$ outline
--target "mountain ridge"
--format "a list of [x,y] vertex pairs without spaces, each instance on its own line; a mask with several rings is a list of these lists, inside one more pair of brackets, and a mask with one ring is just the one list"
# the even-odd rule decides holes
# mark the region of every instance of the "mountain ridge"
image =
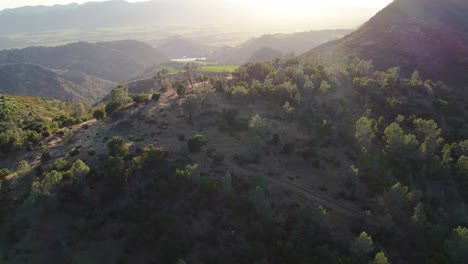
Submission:
[[367,60],[371,60],[378,69],[385,70],[391,67],[400,66],[403,72],[407,75],[416,70],[420,71],[424,78],[441,79],[448,82],[457,83],[465,83],[468,79],[468,16],[468,3],[458,0],[443,1],[439,0],[398,0],[390,4],[355,31],[339,40],[324,44],[308,52],[304,56],[311,59],[339,60],[346,57],[357,57]]

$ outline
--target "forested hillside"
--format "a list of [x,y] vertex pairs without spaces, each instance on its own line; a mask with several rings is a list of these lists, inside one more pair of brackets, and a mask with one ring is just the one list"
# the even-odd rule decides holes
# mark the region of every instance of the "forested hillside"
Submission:
[[[246,64],[234,73],[231,81],[216,77],[190,85],[187,72],[176,78],[167,75],[155,80],[156,90],[129,96],[127,86],[121,86],[112,91],[106,104],[94,111],[95,121],[71,128],[70,137],[60,136],[53,142],[45,142],[45,150],[34,150],[29,156],[40,169],[33,170],[23,162],[18,165],[15,180],[3,182],[2,201],[9,203],[4,207],[5,258],[15,263],[39,262],[46,259],[82,262],[112,260],[126,263],[137,259],[175,264],[180,258],[189,263],[218,263],[222,260],[231,263],[307,263],[311,262],[344,263],[366,263],[372,259],[376,263],[413,263],[417,262],[462,263],[468,218],[465,206],[468,151],[466,139],[468,118],[466,97],[452,92],[457,90],[442,83],[422,79],[416,71],[409,79],[403,77],[397,67],[377,72],[370,61],[352,60],[339,69],[333,69],[294,57],[289,57],[269,63]],[[39,253],[39,245],[51,244]]]

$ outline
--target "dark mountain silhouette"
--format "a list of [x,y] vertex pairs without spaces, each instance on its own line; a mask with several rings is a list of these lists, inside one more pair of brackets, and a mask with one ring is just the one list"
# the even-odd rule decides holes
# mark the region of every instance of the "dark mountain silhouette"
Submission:
[[383,69],[396,66],[400,66],[403,72],[409,74],[415,70],[419,70],[424,78],[441,79],[450,83],[463,83],[468,81],[468,1],[464,0],[395,0],[357,30],[343,38],[323,45],[314,49],[305,55],[310,58],[320,58],[325,60],[334,61],[355,56],[367,60],[372,60],[376,68]]
[[147,68],[168,61],[165,57],[148,45],[137,41],[118,41],[114,42],[90,43],[81,42],[55,47],[30,47],[19,50],[5,50],[0,52],[0,64],[17,63],[29,63],[41,65],[47,68],[82,72],[89,75],[116,82],[122,82],[139,75],[143,74]]

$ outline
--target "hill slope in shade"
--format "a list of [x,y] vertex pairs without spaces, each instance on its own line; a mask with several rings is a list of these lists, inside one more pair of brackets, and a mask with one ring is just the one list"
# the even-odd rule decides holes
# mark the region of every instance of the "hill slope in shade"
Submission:
[[143,74],[147,68],[161,63],[168,60],[153,48],[141,42],[133,41],[117,41],[113,42],[91,43],[81,42],[55,47],[30,47],[19,50],[5,50],[0,52],[0,64],[17,63],[29,63],[41,65],[48,68],[74,71],[78,71],[104,79],[116,82],[122,82],[133,77]]
[[351,32],[351,30],[345,29],[341,29],[337,30],[324,30],[305,32],[286,34],[276,34],[272,35],[268,34],[255,38],[249,40],[235,48],[225,47],[220,48],[209,55],[209,58],[227,64],[241,64],[247,62],[254,54],[256,52],[264,48],[270,48],[278,51],[284,54],[291,53],[301,54],[309,50],[314,47],[332,40],[340,38]]
[[45,97],[70,101],[96,100],[108,92],[115,84],[111,82],[94,77],[78,72],[51,70],[39,65],[24,63],[8,64],[0,65],[0,92],[2,92],[14,95],[35,96]]
[[282,56],[283,55],[281,52],[271,48],[265,47],[256,51],[248,60],[248,62],[253,63],[260,62],[264,62],[271,61]]
[[355,56],[368,60],[372,60],[377,69],[384,69],[400,65],[404,73],[409,74],[414,70],[419,70],[425,78],[441,79],[448,82],[459,83],[468,81],[468,2],[460,0],[396,0],[354,32],[342,39],[325,44],[307,53],[306,56],[310,58],[320,58],[333,61],[345,57]]

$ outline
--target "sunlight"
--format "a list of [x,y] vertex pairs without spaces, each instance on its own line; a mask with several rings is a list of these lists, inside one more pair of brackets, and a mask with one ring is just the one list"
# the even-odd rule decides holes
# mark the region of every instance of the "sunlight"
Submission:
[[232,3],[248,4],[250,8],[254,8],[258,11],[258,15],[264,17],[291,19],[295,19],[309,17],[313,17],[318,18],[322,17],[339,16],[343,15],[346,16],[350,16],[354,14],[347,13],[347,8],[350,7],[366,8],[370,10],[383,8],[393,0],[360,0],[349,2],[351,1],[339,0],[320,1],[302,0],[291,0],[287,1],[279,0],[225,0]]

